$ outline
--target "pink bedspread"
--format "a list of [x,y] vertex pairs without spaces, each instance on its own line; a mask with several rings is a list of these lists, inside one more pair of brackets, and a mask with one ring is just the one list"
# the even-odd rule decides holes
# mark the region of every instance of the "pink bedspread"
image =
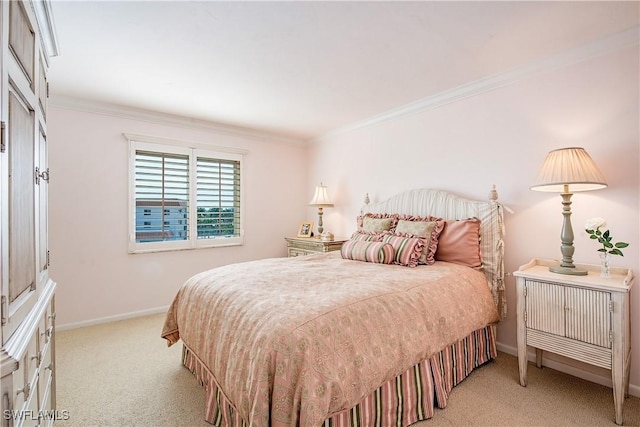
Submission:
[[434,265],[412,268],[343,260],[337,252],[294,258],[277,258],[230,265],[198,274],[189,279],[178,292],[168,312],[162,334],[171,346],[181,338],[210,369],[227,398],[234,403],[239,414],[252,426],[318,426],[330,415],[352,407],[382,384],[450,344],[486,325],[498,321],[498,314],[484,275],[476,270],[454,264],[438,262]]

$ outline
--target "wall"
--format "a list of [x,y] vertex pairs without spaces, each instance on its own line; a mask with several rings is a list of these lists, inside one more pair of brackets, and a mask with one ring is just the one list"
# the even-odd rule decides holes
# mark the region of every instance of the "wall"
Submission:
[[[492,185],[496,184],[502,202],[514,210],[515,214],[506,214],[506,271],[511,272],[534,257],[560,259],[561,199],[558,194],[529,191],[548,150],[569,146],[582,146],[590,153],[606,177],[609,187],[603,190],[574,194],[572,207],[576,249],[574,260],[585,263],[598,263],[597,244],[589,240],[582,230],[586,219],[598,216],[606,218],[614,239],[630,242],[624,257],[615,257],[614,266],[632,268],[636,277],[640,272],[640,176],[639,61],[637,40],[633,46],[558,67],[541,66],[535,73],[521,73],[524,77],[475,96],[324,137],[316,141],[309,153],[310,165],[309,182],[324,181],[335,200],[335,208],[324,211],[325,229],[346,237],[355,230],[355,218],[361,207],[366,192],[373,202],[383,200],[398,192],[423,187],[443,189],[468,198],[486,198]],[[632,394],[640,394],[640,282],[631,291],[633,361],[631,369]],[[509,315],[498,327],[498,338],[502,349],[515,352],[516,336],[514,277],[509,275],[506,280]],[[607,384],[606,372],[590,368],[590,373]]]
[[[236,135],[201,126],[159,124],[154,118],[144,114],[144,119],[76,110],[66,106],[56,106],[55,99],[48,112],[51,180],[50,189],[49,245],[51,253],[51,275],[59,284],[56,300],[58,325],[62,327],[116,318],[168,306],[180,285],[192,274],[221,265],[262,258],[286,255],[286,244],[283,237],[294,233],[306,213],[305,203],[299,203],[310,195],[305,178],[306,148],[302,145],[271,140],[267,137]],[[122,133],[130,133],[249,150],[244,160],[244,216],[245,242],[243,246],[141,254],[127,253],[128,219],[128,144]]]

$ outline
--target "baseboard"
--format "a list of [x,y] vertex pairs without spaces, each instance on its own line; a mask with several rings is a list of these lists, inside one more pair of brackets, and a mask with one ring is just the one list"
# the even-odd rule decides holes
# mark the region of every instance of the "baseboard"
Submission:
[[167,312],[170,306],[164,306],[151,309],[133,312],[117,315],[99,318],[86,321],[66,324],[60,325],[56,325],[56,331],[60,332],[67,330],[113,322],[122,320]]
[[[543,365],[550,368],[585,380],[612,388],[612,381],[611,377],[606,377],[581,369],[553,360],[543,359]],[[497,350],[517,357],[517,348],[512,346],[507,345],[497,342]],[[629,386],[629,394],[633,396],[640,397],[640,386],[631,384]],[[528,361],[535,362],[535,351],[528,351]]]

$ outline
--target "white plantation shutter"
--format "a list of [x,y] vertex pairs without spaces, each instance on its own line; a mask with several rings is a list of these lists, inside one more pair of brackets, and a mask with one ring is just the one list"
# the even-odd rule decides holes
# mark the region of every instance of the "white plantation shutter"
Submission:
[[241,165],[242,155],[177,146],[130,140],[130,214],[129,251],[133,253],[243,244],[241,205]]
[[189,155],[184,155],[136,150],[135,159],[135,192],[136,214],[135,224],[136,232],[136,243],[145,242],[179,240],[187,240],[189,236],[188,227],[189,185]]
[[207,239],[223,237],[236,237],[240,235],[240,162],[202,157],[197,157],[197,209],[198,213],[197,220],[197,231],[198,239]]

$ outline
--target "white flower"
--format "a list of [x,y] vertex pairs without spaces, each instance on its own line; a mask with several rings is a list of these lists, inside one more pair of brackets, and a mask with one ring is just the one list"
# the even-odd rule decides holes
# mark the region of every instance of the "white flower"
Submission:
[[607,223],[606,222],[603,218],[599,217],[597,217],[586,220],[585,225],[585,229],[588,230],[596,230],[603,227],[606,227]]

